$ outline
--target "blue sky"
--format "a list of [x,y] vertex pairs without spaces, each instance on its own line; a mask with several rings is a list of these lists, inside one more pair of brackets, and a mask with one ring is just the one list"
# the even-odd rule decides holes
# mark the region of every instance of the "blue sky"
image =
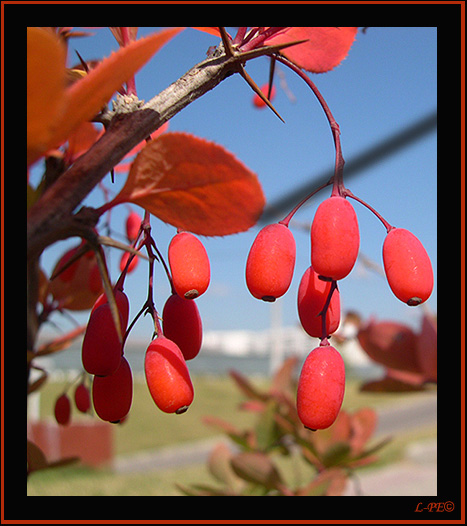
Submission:
[[[170,121],[170,131],[185,131],[223,145],[258,175],[268,202],[272,202],[306,183],[313,189],[313,180],[334,166],[334,146],[326,118],[316,99],[304,82],[291,71],[280,65],[280,71],[296,100],[293,104],[281,88],[276,74],[277,95],[273,103],[285,121],[284,125],[270,110],[256,110],[251,103],[253,93],[240,76],[235,75],[190,105]],[[344,158],[349,161],[378,142],[437,109],[437,85],[436,27],[370,27],[365,34],[359,32],[346,60],[331,72],[311,76],[326,100],[340,127]],[[435,291],[426,306],[436,313],[437,235],[437,182],[436,133],[432,133],[354,176],[345,185],[356,195],[370,204],[393,225],[411,230],[423,243],[431,259],[435,275]],[[310,232],[291,226],[298,246],[294,277],[289,291],[273,305],[253,298],[246,289],[244,274],[249,249],[262,224],[246,232],[222,238],[201,238],[209,254],[211,265],[211,283],[207,292],[197,300],[205,330],[266,329],[279,314],[285,327],[297,324],[296,295],[301,276],[310,264]],[[216,45],[219,38],[188,28],[167,44],[136,76],[138,97],[147,101],[203,59],[209,46]],[[364,317],[399,320],[418,327],[423,309],[405,306],[392,293],[384,278],[368,270],[358,261],[352,273],[339,283],[343,310],[356,310]],[[357,202],[352,201],[359,220],[362,254],[381,265],[385,229],[377,218]],[[118,45],[107,28],[94,30],[93,36],[70,41],[70,58],[75,48],[85,60],[108,56]],[[127,277],[125,289],[130,299],[130,315],[138,312],[147,295],[147,266],[141,261],[137,270]],[[164,256],[176,229],[152,217],[152,233]],[[41,263],[48,273],[66,249],[77,244],[79,240],[72,239],[56,244],[45,251]],[[156,265],[155,302],[160,312],[170,291],[162,266]],[[327,187],[294,217],[302,224],[311,224],[316,207],[331,194]],[[247,64],[247,70],[259,86],[267,81],[269,65],[268,59],[260,58]],[[111,225],[116,237],[123,233],[128,207],[122,205],[112,210]],[[151,319],[138,320],[130,338],[150,340],[152,331]],[[113,249],[108,255],[111,277],[117,279],[120,253]],[[103,182],[113,195],[117,193],[127,176],[119,174],[113,186],[108,176]],[[85,204],[98,207],[103,203],[102,191],[96,190],[86,199]],[[66,330],[71,323],[56,313],[52,319]],[[86,323],[89,312],[72,314],[79,323]],[[152,32],[157,28],[140,28],[140,37]]]

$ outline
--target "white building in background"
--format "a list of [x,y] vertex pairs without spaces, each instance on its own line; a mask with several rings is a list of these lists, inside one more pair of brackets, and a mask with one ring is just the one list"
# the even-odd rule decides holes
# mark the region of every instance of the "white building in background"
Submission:
[[[259,331],[234,330],[230,331],[207,331],[203,336],[202,354],[213,354],[239,357],[258,356],[270,358],[270,370],[274,371],[278,368],[286,357],[294,355],[304,360],[310,351],[319,345],[319,339],[310,337],[299,325],[288,327],[281,327]],[[345,341],[330,338],[330,343],[338,349],[348,367],[359,371],[369,368],[374,368],[375,364],[361,348],[356,337],[357,328],[350,324],[340,329],[340,335],[345,338]]]
[[236,356],[258,355],[263,356],[271,353],[272,350],[280,345],[286,355],[294,354],[303,355],[313,349],[314,341],[318,341],[311,338],[299,327],[286,327],[279,330],[251,331],[240,330],[228,331],[207,331],[203,336],[203,352]]

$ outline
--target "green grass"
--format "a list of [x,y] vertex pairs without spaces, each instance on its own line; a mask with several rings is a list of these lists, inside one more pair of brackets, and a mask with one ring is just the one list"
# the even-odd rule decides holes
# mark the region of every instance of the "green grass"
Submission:
[[[202,416],[211,415],[221,417],[242,429],[250,427],[255,420],[255,414],[238,410],[238,405],[244,398],[230,377],[199,376],[193,378],[195,390],[195,399],[188,411],[180,416],[161,413],[154,404],[144,381],[135,379],[133,403],[129,418],[125,423],[113,426],[115,455],[127,455],[144,450],[154,450],[160,447],[188,442],[219,435],[219,431],[203,423]],[[28,495],[34,496],[133,495],[180,495],[175,486],[175,481],[189,486],[194,483],[214,483],[205,465],[187,466],[182,468],[127,474],[118,474],[107,468],[94,469],[81,466],[74,465],[32,473],[28,483]],[[360,393],[358,389],[359,383],[351,380],[346,386],[344,407],[352,411],[360,407],[374,407],[393,403],[399,399],[423,396],[423,394],[413,393],[409,395],[386,393],[382,394]],[[415,439],[436,437],[436,429],[419,430],[416,434],[398,434],[391,443],[381,452],[379,465],[400,459],[406,444]],[[41,417],[52,416],[54,400],[62,391],[64,384],[48,383],[41,389]],[[310,472],[297,458],[292,464],[284,466],[286,476],[293,482]],[[260,387],[267,387],[267,380],[258,379],[253,382]],[[80,415],[75,409],[73,418],[93,418],[88,415]]]
[[[200,376],[193,378],[195,398],[188,411],[181,415],[163,413],[156,406],[151,397],[144,379],[135,377],[132,407],[129,416],[125,422],[120,425],[113,425],[115,445],[115,454],[120,455],[188,441],[198,440],[218,434],[218,430],[212,428],[204,424],[202,420],[203,416],[210,415],[220,416],[241,427],[248,427],[254,421],[254,415],[236,410],[243,397],[229,377]],[[53,416],[53,410],[55,399],[64,389],[64,383],[47,383],[41,391],[40,410],[41,418]],[[73,407],[72,419],[93,418],[88,415],[82,415]],[[73,389],[68,394],[72,395]]]
[[116,474],[108,469],[94,469],[83,467],[78,468],[66,467],[47,470],[33,474],[28,483],[28,496],[181,496],[180,490],[179,492],[174,483],[178,482],[188,485],[200,483],[211,483],[212,479],[205,466],[191,466],[183,468],[130,474]]

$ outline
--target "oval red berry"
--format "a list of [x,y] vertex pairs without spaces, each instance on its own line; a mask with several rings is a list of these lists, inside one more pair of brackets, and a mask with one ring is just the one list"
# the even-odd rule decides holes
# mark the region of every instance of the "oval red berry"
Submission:
[[173,342],[163,336],[159,336],[153,340],[147,349],[145,357],[145,373],[148,387],[151,395],[158,408],[167,413],[181,413],[185,411],[192,402],[194,397],[194,392],[188,369],[182,353],[178,346]]
[[78,410],[83,413],[87,413],[91,406],[90,395],[88,389],[84,383],[80,383],[76,388],[74,394],[74,398],[75,404]]
[[338,415],[343,401],[345,386],[345,371],[343,359],[337,350],[331,346],[320,346],[310,352],[302,368],[299,380],[297,394],[297,410],[299,418],[305,427],[313,430],[324,429],[332,425]]
[[300,322],[305,331],[312,337],[323,338],[328,336],[337,330],[340,322],[340,295],[338,289],[334,290],[326,314],[326,334],[322,335],[322,317],[320,315],[326,303],[332,285],[331,282],[320,280],[317,273],[310,266],[305,272],[300,282],[297,299],[297,305]]
[[[84,337],[82,347],[82,361],[84,369],[91,374],[101,376],[106,376],[115,372],[119,366],[122,353],[122,345],[119,339],[110,308],[109,303],[104,303],[91,313]],[[120,315],[120,322],[122,328],[123,326],[122,315]]]
[[176,294],[172,294],[167,300],[164,306],[162,315],[163,321],[163,332],[165,337],[175,342],[182,352],[186,361],[195,358],[198,354],[201,348],[202,340],[202,323],[198,308],[195,301],[182,298]]
[[252,245],[247,259],[245,276],[248,289],[255,298],[273,302],[286,293],[292,281],[294,270],[296,254],[296,245],[293,235],[287,226],[279,222],[265,227],[259,232]]
[[173,237],[169,246],[168,253],[169,263],[172,275],[173,283],[175,289],[178,295],[187,299],[193,299],[204,293],[208,288],[210,281],[210,265],[207,253],[203,245],[199,239],[192,234],[187,232],[180,232]]
[[133,385],[131,369],[125,357],[122,356],[120,362],[119,366],[113,374],[103,377],[95,376],[93,380],[92,393],[94,408],[97,414],[102,420],[115,423],[118,422],[126,416],[130,410],[132,401],[133,391]]
[[56,401],[54,409],[54,413],[56,421],[61,425],[68,425],[70,421],[71,417],[71,404],[69,399],[66,394],[62,394]]
[[340,280],[347,276],[351,271],[357,259],[359,248],[359,231],[357,217],[352,205],[345,198],[338,196],[332,196],[321,203],[315,214],[311,230],[311,262],[314,269],[320,276],[329,280]]
[[[123,291],[118,289],[114,289],[114,295],[117,306],[121,316],[122,326],[122,333],[126,330],[128,322],[129,314],[129,301],[127,295]],[[108,300],[106,294],[102,293],[96,301],[91,310],[91,314],[99,307],[104,304],[108,304]]]
[[397,298],[411,306],[415,306],[424,302],[430,297],[433,289],[434,280],[432,267],[430,259],[424,247],[417,237],[407,230],[402,228],[393,228],[386,236],[383,246],[383,260],[386,276],[390,287]]
[[141,222],[142,222],[141,218],[137,213],[133,211],[128,216],[125,224],[126,230],[127,240],[131,243],[137,238],[140,228]]

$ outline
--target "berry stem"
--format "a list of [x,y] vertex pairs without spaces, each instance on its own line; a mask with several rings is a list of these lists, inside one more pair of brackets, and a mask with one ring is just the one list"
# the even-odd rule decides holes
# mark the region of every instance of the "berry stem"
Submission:
[[318,100],[328,120],[332,133],[336,151],[335,172],[334,171],[332,196],[337,195],[345,196],[345,188],[343,182],[343,171],[345,162],[342,153],[340,138],[340,131],[339,126],[332,114],[324,98],[316,86],[306,74],[301,69],[283,56],[278,54],[275,55],[276,59],[291,69],[304,80],[313,92]]
[[[145,246],[148,241],[148,235],[150,238],[150,214],[145,210],[145,215],[143,221],[142,221],[136,238],[133,242],[131,246],[137,250],[140,251],[143,246]],[[126,275],[129,267],[131,263],[136,255],[131,253],[127,261],[126,265],[121,274],[116,284],[116,288],[123,290],[123,286]],[[137,246],[138,240],[142,233],[145,234],[143,238],[140,242],[138,248]]]
[[170,284],[172,294],[175,294],[175,289],[173,284],[173,280],[169,269],[167,264],[158,248],[153,239],[153,247],[159,257],[160,261],[161,261],[167,276],[168,280]]
[[[144,237],[140,243],[139,250],[145,245],[148,255],[149,265],[148,295],[144,304],[131,323],[125,335],[125,340],[139,317],[144,313],[148,313],[152,316],[154,323],[156,335],[162,334],[162,330],[159,319],[159,316],[154,304],[153,293],[154,260],[159,260],[158,255],[165,267],[165,263],[151,235],[150,216],[149,212],[145,211],[144,219],[143,219],[141,227]],[[158,256],[154,253],[152,248],[154,248]]]
[[327,343],[327,338],[326,323],[327,313],[333,293],[338,288],[336,280],[332,280],[332,282],[330,290],[324,306],[322,310],[318,315],[322,317],[322,340],[321,345],[323,345],[322,341],[326,340]]
[[353,194],[350,190],[346,189],[344,194],[343,197],[349,197],[357,201],[366,207],[382,222],[385,227],[387,231],[387,233],[395,227],[391,225],[376,211],[376,210],[367,203]]
[[[148,295],[145,306],[146,308],[146,312],[150,313],[153,319],[155,328],[155,334],[158,335],[162,333],[162,329],[161,327],[157,310],[156,310],[153,298],[153,288],[154,266],[154,262],[157,257],[154,253],[152,249],[155,244],[150,234],[151,228],[149,224],[145,228],[145,232],[146,236],[145,243],[148,254],[149,260],[149,270],[148,291]],[[145,216],[145,220],[149,214],[146,210]]]
[[302,206],[314,195],[319,191],[333,183],[333,176],[331,179],[314,190],[298,203],[293,209],[283,220],[279,221],[280,224],[283,224],[288,227],[290,221],[295,214],[300,208]]

